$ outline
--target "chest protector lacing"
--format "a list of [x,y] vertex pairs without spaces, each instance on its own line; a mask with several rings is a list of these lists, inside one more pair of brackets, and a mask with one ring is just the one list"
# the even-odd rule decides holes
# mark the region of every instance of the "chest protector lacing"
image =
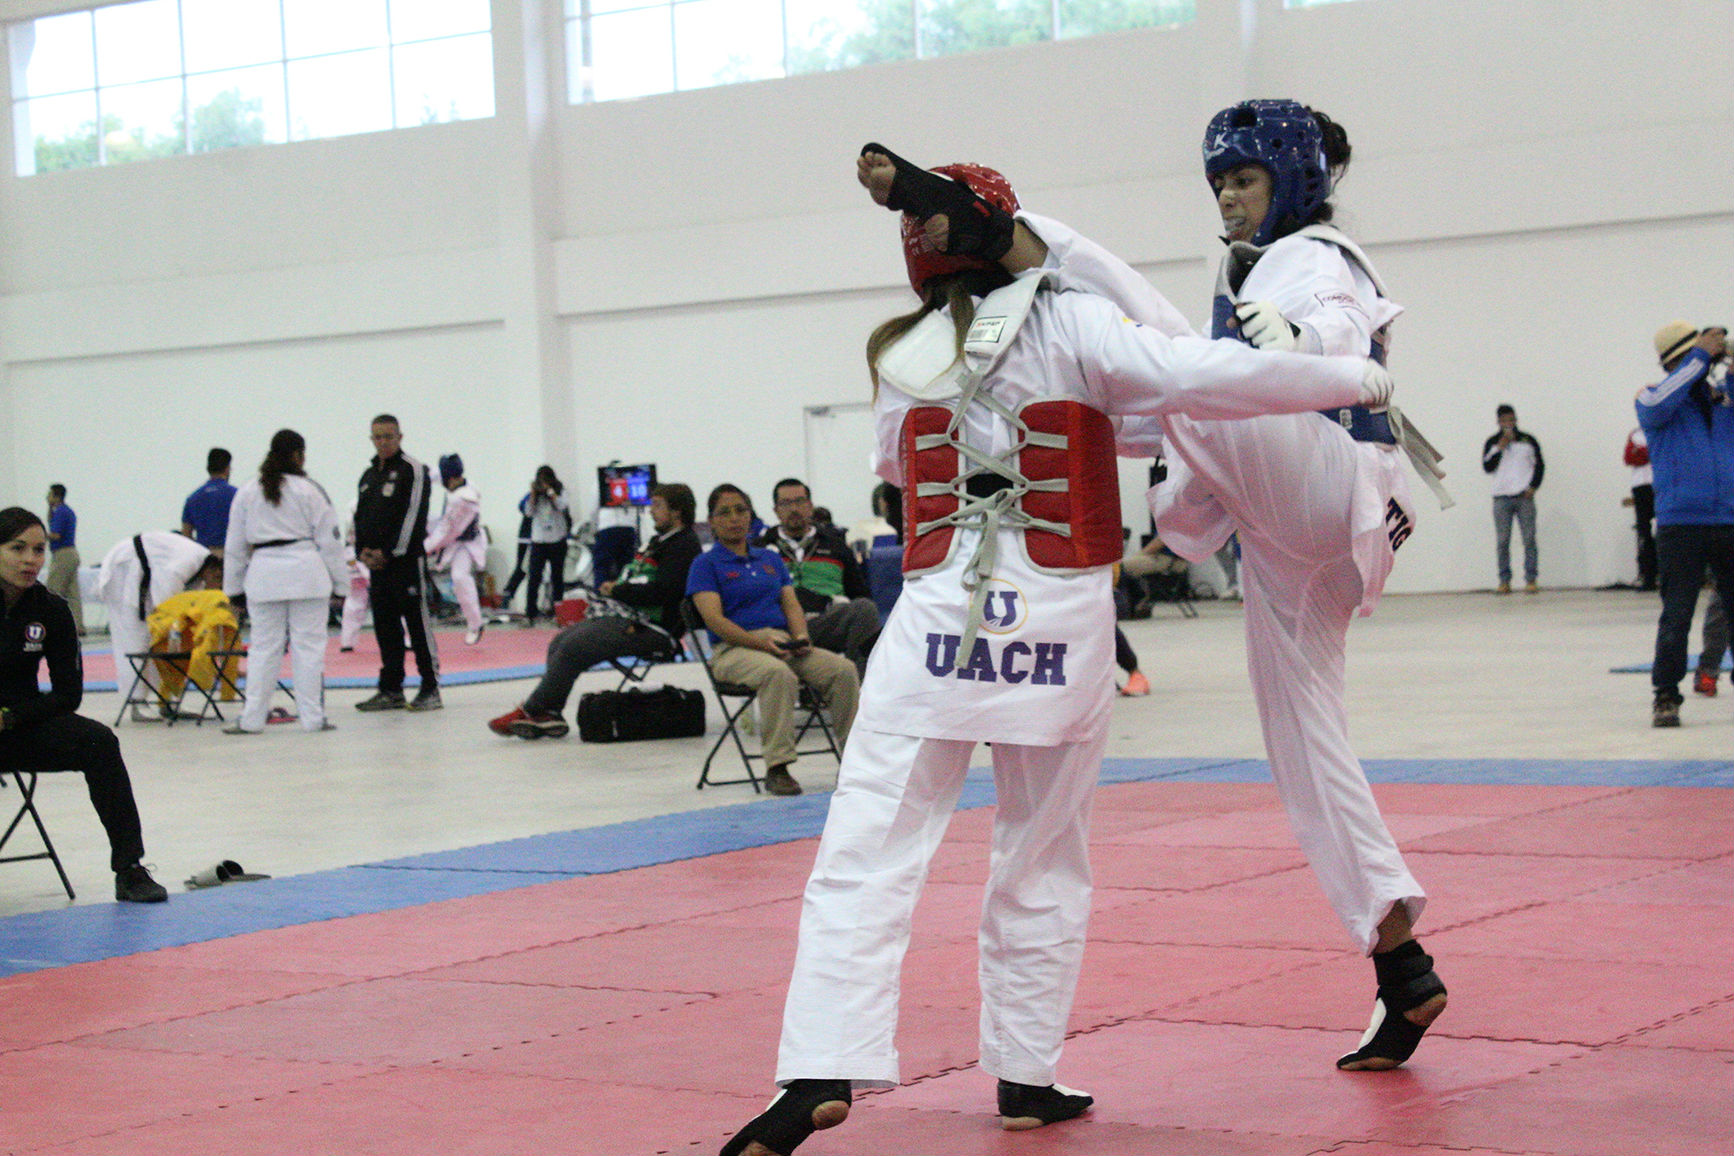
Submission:
[[[1112,426],[1106,415],[1072,398],[1033,399],[1014,409],[988,389],[986,379],[1024,320],[1045,279],[1030,275],[982,300],[965,345],[965,358],[918,385],[905,375],[919,359],[906,349],[893,378],[887,375],[888,357],[880,375],[916,397],[945,404],[917,406],[906,414],[899,438],[905,485],[905,573],[917,576],[937,569],[949,560],[959,530],[975,530],[978,535],[961,580],[971,599],[954,667],[967,661],[981,625],[990,583],[999,562],[1000,530],[1019,530],[1030,564],[1049,572],[1066,573],[1107,565],[1118,558],[1120,545],[1118,482]],[[1013,443],[1000,455],[967,443],[962,432],[970,406],[980,406],[1007,425]],[[950,321],[936,314],[928,338],[951,333]]]

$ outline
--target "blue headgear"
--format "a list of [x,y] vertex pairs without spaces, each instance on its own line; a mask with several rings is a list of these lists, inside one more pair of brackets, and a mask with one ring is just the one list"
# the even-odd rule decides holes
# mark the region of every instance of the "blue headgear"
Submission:
[[441,456],[438,463],[441,482],[446,482],[464,476],[464,466],[461,458],[457,453]]
[[1265,168],[1272,175],[1273,191],[1270,207],[1252,243],[1265,246],[1276,238],[1279,227],[1284,235],[1309,223],[1330,195],[1331,185],[1320,129],[1307,108],[1293,100],[1252,100],[1224,109],[1211,119],[1202,142],[1206,179],[1249,162]]

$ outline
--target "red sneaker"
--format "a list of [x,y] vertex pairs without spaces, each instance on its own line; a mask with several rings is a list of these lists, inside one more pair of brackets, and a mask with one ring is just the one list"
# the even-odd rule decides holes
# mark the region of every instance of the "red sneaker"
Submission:
[[518,722],[528,720],[531,716],[520,706],[505,714],[489,721],[488,726],[491,731],[499,735],[509,737],[513,735],[512,724]]
[[527,713],[519,712],[523,715],[510,724],[510,733],[522,739],[534,740],[546,737],[551,738],[559,738],[567,735],[570,728],[561,715],[555,712]]
[[1706,697],[1715,697],[1718,692],[1718,672],[1712,672],[1699,670],[1695,676],[1694,689],[1696,694]]
[[1135,670],[1129,675],[1127,683],[1118,690],[1121,697],[1137,697],[1148,696],[1152,690],[1146,677],[1141,672]]

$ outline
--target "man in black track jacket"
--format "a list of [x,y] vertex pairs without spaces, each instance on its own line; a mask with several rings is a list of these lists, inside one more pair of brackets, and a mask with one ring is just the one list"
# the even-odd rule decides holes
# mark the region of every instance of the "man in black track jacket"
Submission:
[[[423,543],[426,538],[432,478],[425,465],[401,451],[402,431],[395,416],[385,413],[373,419],[370,436],[377,454],[361,477],[355,517],[355,544],[359,560],[371,570],[370,597],[374,631],[382,658],[377,694],[357,705],[358,710],[375,711],[407,708],[418,712],[442,707],[438,686],[438,661],[426,599],[427,575]],[[404,634],[407,629],[422,684],[414,701],[405,703]]]

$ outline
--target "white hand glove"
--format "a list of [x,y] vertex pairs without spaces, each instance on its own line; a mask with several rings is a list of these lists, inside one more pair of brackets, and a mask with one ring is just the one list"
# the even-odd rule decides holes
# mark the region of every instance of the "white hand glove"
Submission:
[[1365,363],[1362,382],[1361,404],[1373,409],[1381,409],[1386,407],[1394,390],[1394,381],[1386,368],[1369,358]]
[[1283,316],[1277,306],[1267,301],[1243,302],[1235,307],[1235,313],[1242,335],[1255,347],[1262,350],[1289,352],[1296,351],[1299,330]]

